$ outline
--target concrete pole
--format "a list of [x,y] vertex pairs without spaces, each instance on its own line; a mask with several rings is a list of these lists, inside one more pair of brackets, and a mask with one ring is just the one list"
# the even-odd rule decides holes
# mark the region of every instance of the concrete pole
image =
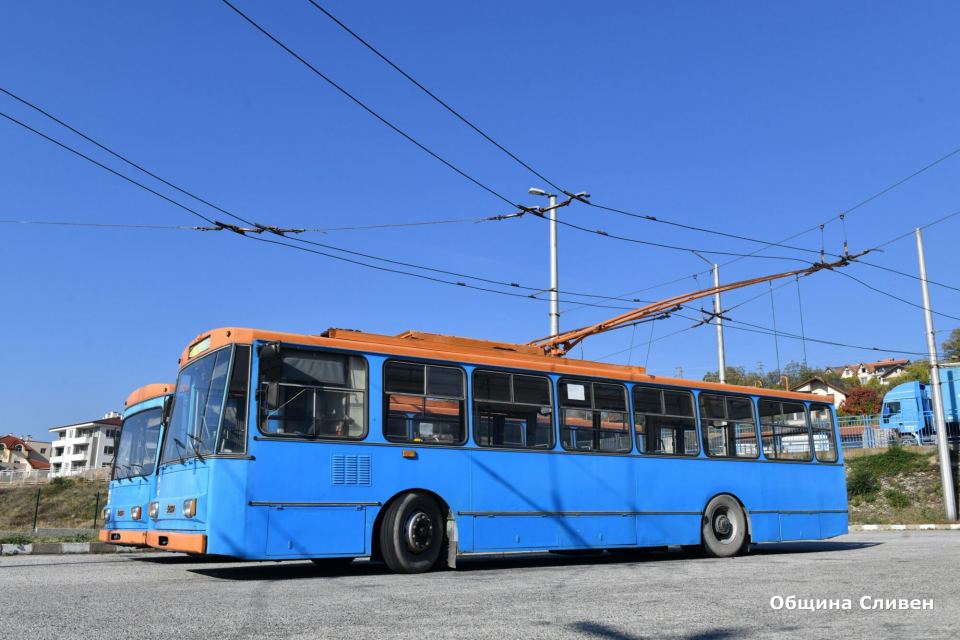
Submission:
[[551,288],[550,295],[550,335],[553,336],[559,335],[559,326],[558,277],[558,251],[556,195],[549,195],[550,203],[550,258],[551,262],[550,283]]
[[[720,293],[716,292],[714,299],[714,313],[718,314],[716,317],[719,370],[719,381],[722,385],[726,383],[725,361],[723,332],[722,320],[719,316],[722,310],[721,304]],[[719,270],[718,265],[714,262],[713,267],[714,283],[715,287],[719,288]]]
[[956,499],[953,482],[951,461],[946,429],[936,344],[926,270],[924,250],[921,229],[917,228],[916,236],[923,301],[927,345],[929,357],[932,409],[937,436],[946,521],[957,521]]

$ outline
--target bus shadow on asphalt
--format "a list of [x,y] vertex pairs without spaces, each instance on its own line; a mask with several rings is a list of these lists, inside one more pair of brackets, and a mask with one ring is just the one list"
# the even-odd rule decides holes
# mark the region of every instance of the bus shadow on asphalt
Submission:
[[[188,569],[191,573],[224,580],[241,581],[265,581],[315,579],[366,576],[385,576],[393,574],[383,563],[366,560],[358,560],[345,567],[331,570],[318,567],[309,562],[247,562],[221,558],[175,556],[164,559],[156,558],[148,561],[166,564],[217,564],[221,566]],[[725,562],[729,560],[708,558],[700,554],[672,549],[664,552],[655,552],[641,558],[613,556],[609,554],[586,556],[543,553],[519,554],[482,554],[458,557],[456,572],[496,571],[599,565],[661,565],[665,563],[699,561]],[[736,560],[742,561],[757,557],[850,551],[865,549],[884,544],[879,542],[810,541],[754,545],[748,555]],[[443,575],[450,572],[440,571],[430,575]],[[222,566],[227,561],[233,566]]]

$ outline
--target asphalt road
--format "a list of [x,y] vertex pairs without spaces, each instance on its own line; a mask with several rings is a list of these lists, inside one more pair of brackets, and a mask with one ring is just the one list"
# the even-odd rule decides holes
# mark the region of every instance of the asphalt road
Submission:
[[[243,637],[426,638],[696,638],[783,637],[960,638],[960,534],[953,532],[856,533],[830,541],[758,546],[746,557],[729,560],[694,558],[673,550],[642,561],[624,561],[607,555],[597,558],[573,558],[547,554],[476,557],[461,561],[459,569],[412,576],[391,575],[382,565],[360,560],[335,573],[324,573],[308,562],[260,563],[224,562],[158,553],[129,556],[29,556],[0,558],[0,600],[3,637],[58,638],[128,637],[225,638]],[[851,599],[853,610],[772,610],[771,597]],[[934,610],[860,610],[862,596],[935,600]]]

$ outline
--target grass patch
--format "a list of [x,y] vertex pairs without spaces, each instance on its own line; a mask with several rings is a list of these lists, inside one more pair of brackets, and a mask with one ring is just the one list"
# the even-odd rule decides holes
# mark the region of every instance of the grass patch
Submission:
[[912,504],[911,498],[904,492],[893,489],[889,489],[884,492],[884,495],[891,507],[895,509],[904,509]]
[[[39,485],[40,491],[39,509],[37,523],[38,528],[92,528],[97,504],[97,493],[100,493],[99,504],[101,508],[106,504],[108,484],[104,482],[90,482],[78,483],[65,477],[63,483]],[[30,486],[7,487],[0,489],[0,531],[32,531],[38,485]]]
[[902,473],[906,474],[926,471],[930,470],[930,455],[928,454],[910,451],[895,444],[883,453],[850,459],[847,463],[851,470],[851,476],[857,472],[865,473],[869,472],[876,477],[891,477]]
[[16,534],[14,535],[9,535],[0,537],[0,544],[22,545],[31,544],[34,542],[34,538],[28,535]]
[[[867,467],[862,466],[852,468],[847,478],[847,488],[849,496],[863,497],[865,500],[868,495],[875,494],[880,488],[880,482],[875,472]],[[873,500],[866,500],[872,503]]]

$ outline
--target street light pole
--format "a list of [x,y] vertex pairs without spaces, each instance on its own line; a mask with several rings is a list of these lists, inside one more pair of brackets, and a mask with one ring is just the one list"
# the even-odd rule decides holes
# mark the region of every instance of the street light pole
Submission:
[[559,335],[559,325],[558,278],[558,240],[556,195],[549,194],[550,206],[550,259],[551,263],[550,286],[550,334],[553,336]]
[[[722,385],[726,383],[725,356],[722,321],[720,316],[722,309],[720,295],[719,291],[715,293],[713,302],[717,331],[717,341],[719,372],[718,370],[719,381]],[[719,269],[718,264],[712,262],[693,250],[693,253],[712,266],[714,287],[719,289]]]
[[929,359],[933,416],[937,437],[946,521],[957,521],[956,499],[954,490],[950,452],[947,438],[936,343],[926,271],[925,257],[921,229],[915,231],[916,237],[925,321],[926,337]]

